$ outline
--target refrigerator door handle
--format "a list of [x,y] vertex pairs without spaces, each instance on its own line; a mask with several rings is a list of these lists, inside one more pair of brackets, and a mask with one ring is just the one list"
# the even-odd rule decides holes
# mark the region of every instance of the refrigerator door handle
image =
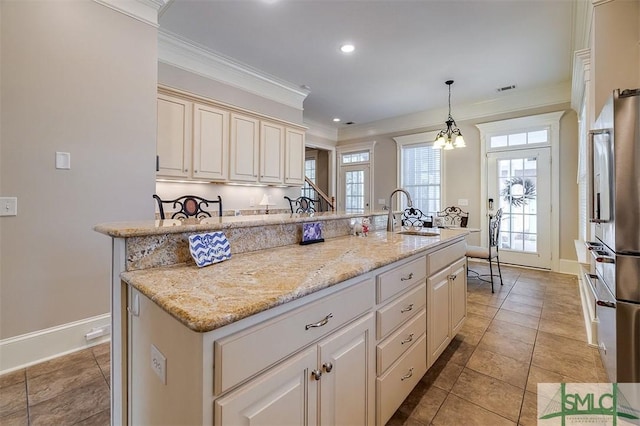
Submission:
[[[601,219],[601,204],[600,193],[596,193],[596,189],[593,180],[595,153],[594,155],[595,135],[605,135],[609,136],[610,134],[608,129],[589,130],[588,157],[588,172],[587,176],[589,176],[588,183],[588,188],[590,203],[590,215],[589,222],[598,224],[603,223],[607,223],[610,219]],[[610,177],[607,175],[607,184],[608,186]],[[606,142],[610,143],[610,137],[608,137]],[[602,200],[605,202],[610,202],[607,200]]]

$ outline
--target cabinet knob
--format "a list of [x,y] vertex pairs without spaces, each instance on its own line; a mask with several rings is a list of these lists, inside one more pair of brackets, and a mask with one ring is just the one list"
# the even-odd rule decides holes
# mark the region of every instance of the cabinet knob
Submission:
[[188,172],[188,169],[184,169],[184,172]]
[[323,364],[323,367],[326,372],[326,373],[330,373],[332,371],[333,367],[332,363],[330,362]]
[[198,172],[198,170],[194,170],[194,173],[197,174]]
[[456,279],[457,275],[455,274],[451,274],[449,277],[449,279],[454,280]]
[[321,379],[322,373],[320,370],[316,369],[313,369],[311,373],[312,376],[316,381]]

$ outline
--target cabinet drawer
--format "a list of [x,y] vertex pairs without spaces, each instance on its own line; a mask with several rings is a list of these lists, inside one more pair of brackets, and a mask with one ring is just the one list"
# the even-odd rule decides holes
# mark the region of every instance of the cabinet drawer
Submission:
[[426,263],[424,257],[420,258],[393,269],[385,273],[381,274],[377,277],[377,303],[380,303],[426,278]]
[[369,279],[344,290],[255,326],[214,342],[214,361],[217,368],[214,368],[214,394],[219,394],[231,388],[298,350],[364,313],[373,307],[373,279]]
[[425,335],[423,334],[413,346],[410,350],[405,353],[391,369],[377,380],[376,400],[378,424],[384,425],[402,403],[426,372],[426,350]]
[[389,333],[395,329],[422,309],[426,303],[426,284],[423,279],[423,283],[411,290],[394,301],[389,303],[377,311],[376,319],[377,323],[377,339],[383,338]]
[[428,255],[427,256],[427,265],[430,275],[449,265],[459,259],[465,256],[466,252],[466,244],[463,240]]
[[422,308],[422,311],[404,325],[397,331],[377,346],[377,374],[380,375],[390,366],[405,352],[414,346],[420,336],[426,332],[426,310]]

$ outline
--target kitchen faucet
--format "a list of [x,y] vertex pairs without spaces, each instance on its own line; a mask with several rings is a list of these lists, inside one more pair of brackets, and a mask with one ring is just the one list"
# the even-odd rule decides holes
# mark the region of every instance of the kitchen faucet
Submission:
[[410,195],[408,191],[402,188],[395,188],[392,192],[389,198],[389,210],[387,224],[387,232],[394,232],[394,222],[395,220],[393,212],[392,201],[393,195],[398,192],[403,192],[407,196],[408,202],[408,208],[412,207],[412,200]]

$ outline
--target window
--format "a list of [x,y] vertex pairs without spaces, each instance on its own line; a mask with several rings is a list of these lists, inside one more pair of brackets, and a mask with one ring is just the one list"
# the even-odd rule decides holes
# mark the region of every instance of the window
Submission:
[[431,143],[427,144],[403,146],[401,152],[402,169],[401,182],[401,186],[409,191],[412,197],[414,207],[419,208],[425,215],[435,215],[436,212],[441,210],[441,150],[434,150]]
[[507,148],[526,146],[534,144],[549,144],[549,133],[548,129],[537,129],[539,130],[502,135],[490,136],[489,149]]
[[[305,176],[315,184],[316,182],[316,158],[307,158],[305,161]],[[315,192],[313,188],[309,184],[306,179],[303,186],[301,189],[301,195],[311,198],[315,198]]]
[[[411,195],[414,207],[419,209],[426,215],[431,215],[435,216],[436,212],[441,210],[442,198],[442,150],[436,150],[432,148],[436,132],[429,132],[393,138],[398,145],[399,176],[400,186],[408,190]],[[390,206],[390,208],[397,208],[397,206]]]
[[342,155],[342,164],[349,164],[369,162],[369,151],[363,151],[361,152],[347,153]]

